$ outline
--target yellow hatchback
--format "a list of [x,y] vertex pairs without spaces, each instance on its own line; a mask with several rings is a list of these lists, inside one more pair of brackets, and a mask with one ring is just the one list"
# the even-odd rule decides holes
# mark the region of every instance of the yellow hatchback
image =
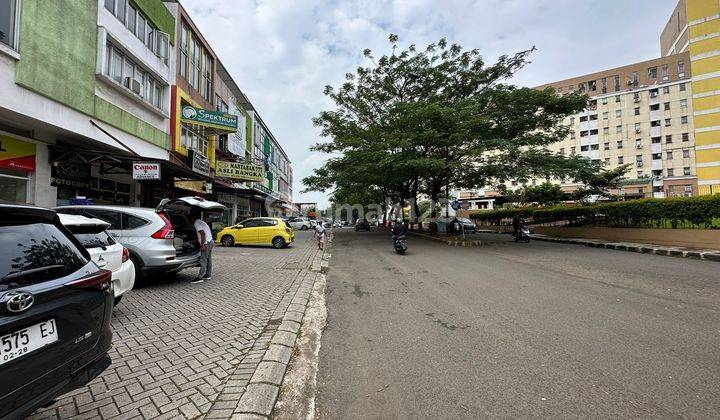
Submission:
[[216,235],[216,243],[230,247],[237,244],[248,245],[253,245],[260,244],[271,245],[276,248],[283,248],[294,241],[294,232],[281,218],[261,217],[247,219],[238,224],[224,228]]

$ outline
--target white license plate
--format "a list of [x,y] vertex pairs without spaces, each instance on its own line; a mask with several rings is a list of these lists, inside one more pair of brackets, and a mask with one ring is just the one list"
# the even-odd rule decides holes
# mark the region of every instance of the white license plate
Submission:
[[42,322],[0,337],[0,365],[23,356],[29,353],[39,349],[58,340],[58,334],[55,319]]

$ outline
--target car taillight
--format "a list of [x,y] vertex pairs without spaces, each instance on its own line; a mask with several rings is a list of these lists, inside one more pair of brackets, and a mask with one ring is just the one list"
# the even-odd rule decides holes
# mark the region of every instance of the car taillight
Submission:
[[174,239],[174,230],[172,225],[169,219],[162,213],[157,213],[159,217],[163,220],[164,226],[159,230],[151,235],[152,238],[157,239]]
[[66,287],[77,289],[96,288],[94,289],[105,290],[111,286],[112,276],[112,272],[108,270],[103,269],[98,272],[82,278],[65,284]]
[[129,254],[129,250],[127,248],[123,247],[122,254],[122,263],[124,263],[128,261],[130,256]]

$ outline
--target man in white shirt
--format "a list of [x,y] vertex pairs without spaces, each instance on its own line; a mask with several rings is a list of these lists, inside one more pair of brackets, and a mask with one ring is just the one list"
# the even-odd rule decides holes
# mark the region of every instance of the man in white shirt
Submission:
[[325,228],[322,221],[319,221],[316,225],[314,229],[315,231],[315,235],[318,242],[318,247],[321,251],[322,250],[324,246],[325,234]]
[[213,236],[209,225],[200,218],[193,214],[189,217],[193,220],[194,228],[198,237],[198,242],[200,245],[200,269],[198,277],[190,282],[194,284],[203,282],[211,279],[212,263],[212,250],[214,246]]

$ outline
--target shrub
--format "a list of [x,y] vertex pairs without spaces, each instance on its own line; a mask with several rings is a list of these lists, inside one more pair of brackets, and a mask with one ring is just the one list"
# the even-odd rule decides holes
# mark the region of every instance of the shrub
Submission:
[[668,223],[674,228],[683,223],[688,223],[700,227],[709,227],[713,225],[713,219],[720,218],[720,194],[709,196],[685,197],[658,199],[647,199],[596,204],[584,206],[578,205],[562,205],[544,208],[536,207],[529,207],[506,209],[475,213],[470,216],[474,219],[482,222],[497,223],[503,220],[519,216],[531,220],[535,223],[545,223],[565,221],[573,223],[594,223],[599,221],[614,226],[664,225]]

